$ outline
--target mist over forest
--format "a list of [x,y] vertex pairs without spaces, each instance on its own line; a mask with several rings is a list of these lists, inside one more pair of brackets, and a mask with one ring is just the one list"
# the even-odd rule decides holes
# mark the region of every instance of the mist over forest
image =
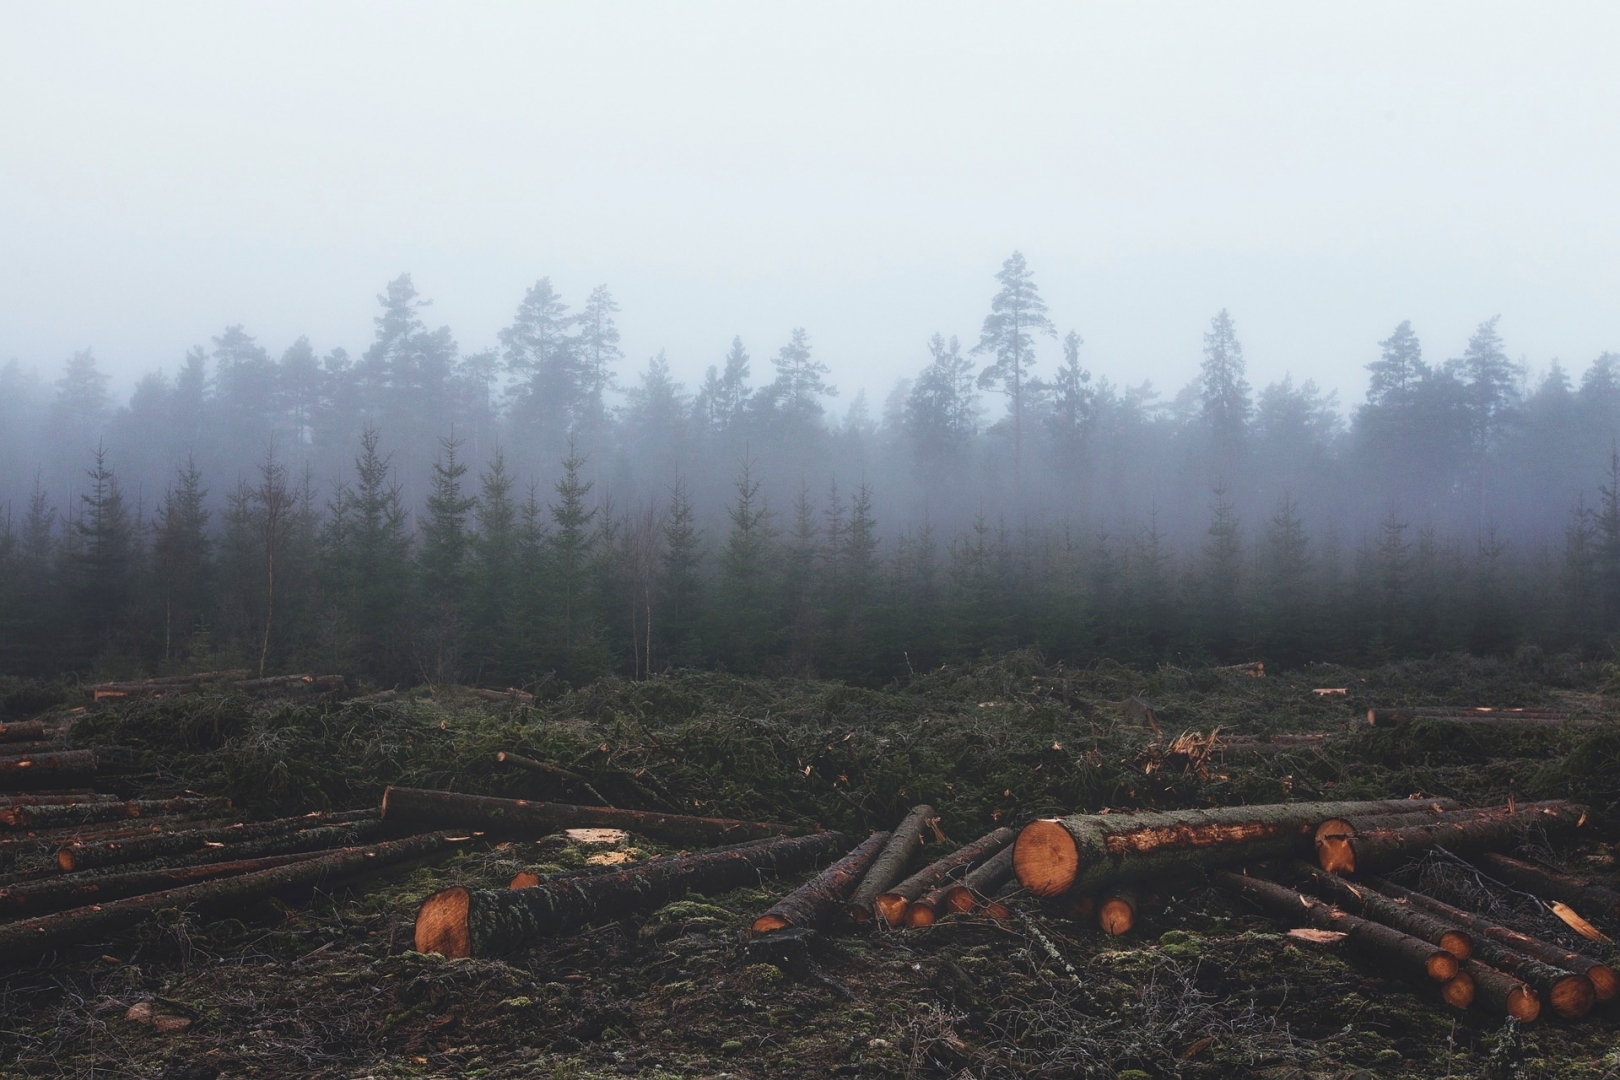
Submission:
[[701,383],[677,382],[665,356],[624,356],[610,287],[565,296],[546,278],[528,288],[493,348],[465,352],[406,273],[378,295],[373,340],[348,346],[263,341],[234,324],[116,399],[91,347],[50,371],[7,361],[0,377],[0,671],[44,675],[65,671],[156,672],[205,662],[277,670],[337,663],[386,684],[450,678],[513,685],[691,666],[874,679],[984,652],[1031,645],[1062,661],[1367,661],[1460,648],[1485,652],[1592,647],[1620,626],[1620,470],[1612,457],[1620,421],[1620,353],[1531,373],[1488,317],[1466,341],[1426,341],[1404,320],[1366,346],[1368,393],[1353,406],[1308,378],[1252,386],[1246,377],[1240,318],[1222,309],[1204,326],[1203,358],[1183,387],[1155,387],[1087,352],[1081,328],[1053,324],[1034,269],[1017,252],[985,275],[985,306],[947,329],[917,328],[914,373],[880,396],[839,392],[811,328],[785,327],[779,341],[719,342]]

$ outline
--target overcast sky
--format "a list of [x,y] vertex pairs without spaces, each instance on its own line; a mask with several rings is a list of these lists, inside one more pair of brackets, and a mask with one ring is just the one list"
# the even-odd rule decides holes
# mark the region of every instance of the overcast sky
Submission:
[[1612,4],[762,4],[271,4],[7,4],[0,8],[0,354],[53,371],[69,352],[89,345],[121,379],[176,362],[187,348],[240,321],[276,353],[302,333],[320,349],[365,347],[381,285],[407,270],[467,351],[492,344],[529,284],[544,274],[575,304],[598,282],[616,293],[630,369],[661,347],[689,383],[740,333],[759,362],[802,324],[839,383],[880,398],[894,378],[916,371],[934,330],[975,340],[1003,257],[1024,250],[1061,330],[1079,329],[1096,372],[1173,391],[1194,375],[1207,319],[1224,305],[1235,317],[1256,387],[1290,370],[1360,400],[1364,365],[1394,323],[1411,318],[1431,359],[1457,355],[1475,323],[1497,313],[1511,352],[1539,367],[1556,356],[1577,369],[1620,342],[1620,62],[1620,6]]

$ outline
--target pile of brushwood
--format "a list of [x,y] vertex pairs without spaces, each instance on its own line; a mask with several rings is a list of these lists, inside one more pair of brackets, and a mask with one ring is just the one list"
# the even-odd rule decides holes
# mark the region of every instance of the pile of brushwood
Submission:
[[[94,753],[93,806],[189,798],[198,823],[302,831],[363,826],[374,844],[430,833],[446,838],[440,853],[246,896],[226,910],[176,896],[145,905],[140,917],[9,956],[0,984],[0,1076],[938,1075],[943,1076],[1603,1076],[1620,1067],[1608,1030],[1619,913],[1603,899],[1616,884],[1609,812],[1620,792],[1620,675],[1604,664],[1526,654],[1513,661],[1448,658],[1363,670],[1064,669],[1027,653],[931,672],[885,689],[695,673],[525,692],[447,687],[362,695],[314,686],[272,697],[234,677],[97,701],[81,687],[0,682],[0,722],[41,720],[69,751]],[[0,889],[123,869],[56,869]],[[35,872],[20,855],[1,874]]]

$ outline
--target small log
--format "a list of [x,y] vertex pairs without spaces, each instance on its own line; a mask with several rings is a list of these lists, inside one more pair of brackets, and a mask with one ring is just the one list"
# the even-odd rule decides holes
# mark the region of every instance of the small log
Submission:
[[252,675],[249,669],[236,669],[159,677],[131,682],[106,682],[88,685],[82,688],[87,692],[106,691],[118,691],[129,692],[155,688],[188,687],[195,684],[245,679]]
[[499,703],[514,702],[524,704],[532,704],[535,699],[533,694],[514,688],[503,690],[480,688],[469,688],[473,695],[483,700]]
[[282,692],[324,692],[341,691],[346,684],[342,675],[313,675],[303,674],[233,681],[231,685],[234,690],[246,694]]
[[910,904],[932,889],[965,873],[977,864],[1013,842],[1016,836],[1013,830],[1004,827],[993,831],[929,865],[878,896],[875,901],[875,912],[889,928],[896,928],[904,924],[907,909]]
[[874,860],[849,903],[849,915],[856,923],[865,924],[874,920],[876,898],[905,877],[911,862],[927,841],[927,833],[932,825],[937,825],[938,814],[930,804],[920,804],[913,807],[892,833],[885,847]]
[[1299,861],[1294,868],[1303,874],[1312,889],[1351,913],[1379,922],[1444,949],[1461,961],[1473,956],[1473,937],[1464,929],[1451,922],[1441,920],[1382,894],[1365,884],[1353,884],[1336,875]]
[[1540,803],[1536,807],[1394,829],[1373,830],[1340,838],[1343,842],[1329,843],[1334,837],[1324,837],[1317,847],[1318,862],[1324,870],[1339,873],[1377,872],[1400,865],[1438,847],[1463,856],[1496,847],[1514,846],[1529,829],[1539,827],[1555,832],[1568,832],[1586,823],[1588,811],[1574,802]]
[[497,762],[516,766],[529,771],[551,776],[568,781],[581,781],[585,778],[579,774],[565,768],[507,751],[499,751],[496,756]]
[[117,795],[91,792],[69,793],[57,792],[41,793],[19,793],[0,795],[0,808],[48,806],[67,806],[114,803],[123,801]]
[[1269,881],[1226,871],[1216,871],[1210,878],[1217,885],[1242,895],[1288,922],[1304,921],[1319,929],[1344,933],[1352,945],[1411,978],[1443,983],[1455,977],[1460,963],[1452,954],[1437,946],[1379,923],[1352,915],[1330,904]]
[[0,857],[22,856],[36,854],[49,854],[54,864],[54,854],[63,844],[81,840],[95,841],[147,836],[177,827],[194,827],[196,823],[180,817],[156,817],[144,819],[122,819],[85,825],[73,825],[42,829],[37,831],[7,831],[0,834]]
[[684,844],[732,843],[784,835],[796,831],[787,826],[720,818],[709,818],[665,813],[498,798],[424,789],[389,787],[382,797],[382,817],[388,821],[401,821],[523,835],[542,835],[574,827],[616,828],[646,836]]
[[789,927],[813,929],[833,922],[877,857],[892,837],[890,833],[880,832],[871,835],[853,850],[781,900],[751,924],[751,934],[761,935]]
[[1097,921],[1101,930],[1111,936],[1121,936],[1127,933],[1135,926],[1138,902],[1136,892],[1128,886],[1122,886],[1109,891],[1097,907]]
[[1037,896],[1053,897],[1074,889],[1093,891],[1117,882],[1178,873],[1219,864],[1280,856],[1308,854],[1314,829],[1328,818],[1396,811],[1412,805],[1412,800],[1388,800],[1272,804],[1205,810],[1074,816],[1034,821],[1020,832],[1015,846],[1014,868],[1021,885]]
[[9,743],[43,741],[47,738],[45,726],[41,720],[31,720],[6,723],[0,723],[0,743]]
[[1384,894],[1472,932],[1478,959],[1537,988],[1561,1016],[1582,1015],[1596,1001],[1613,1000],[1620,991],[1620,978],[1609,965],[1507,927],[1484,916],[1460,909],[1434,898],[1382,880],[1372,882]]
[[1475,987],[1475,1000],[1492,1014],[1509,1016],[1523,1023],[1532,1023],[1539,1017],[1542,1006],[1539,994],[1531,987],[1474,959],[1464,962],[1462,971],[1472,979]]
[[139,924],[156,912],[168,909],[195,909],[202,912],[235,911],[258,900],[291,891],[305,891],[326,883],[409,861],[447,856],[466,838],[440,832],[362,847],[348,848],[282,866],[81,907],[0,926],[0,960],[11,961],[108,934]]
[[1543,868],[1496,853],[1486,853],[1475,859],[1483,867],[1502,880],[1539,896],[1562,902],[1612,921],[1620,921],[1620,892],[1585,881],[1577,877]]
[[1431,825],[1452,825],[1460,822],[1498,818],[1508,814],[1548,809],[1556,811],[1568,804],[1558,800],[1517,805],[1462,809],[1442,809],[1437,805],[1430,805],[1419,811],[1328,819],[1314,831],[1318,861],[1325,866],[1339,867],[1352,864],[1354,856],[1347,846],[1350,839],[1358,834]]
[[38,915],[84,905],[169,889],[206,880],[255,872],[320,856],[307,852],[193,865],[130,871],[122,868],[115,872],[93,872],[57,876],[0,887],[0,913],[8,915]]
[[1439,720],[1457,723],[1547,725],[1557,726],[1570,720],[1567,712],[1552,710],[1506,709],[1452,709],[1437,707],[1418,707],[1397,709],[1369,709],[1367,715],[1368,725],[1376,727],[1396,727],[1422,720]]
[[959,881],[946,885],[942,899],[944,909],[958,914],[970,914],[977,910],[1000,888],[1013,876],[1013,847],[1009,845],[992,857],[972,870]]
[[1448,1004],[1460,1009],[1466,1009],[1471,1006],[1475,999],[1477,990],[1473,976],[1464,968],[1458,972],[1456,976],[1441,985],[1442,998]]
[[15,789],[61,783],[61,776],[95,773],[97,766],[96,754],[91,750],[67,750],[26,755],[0,757],[0,787]]
[[977,910],[978,914],[998,922],[1008,922],[1012,917],[1011,899],[1023,890],[1016,881],[1009,881],[989,900]]
[[182,796],[168,799],[131,800],[124,802],[106,802],[10,806],[0,807],[0,826],[33,829],[97,823],[122,819],[151,817],[157,815],[197,815],[215,813],[228,809],[231,801],[223,798]]
[[520,950],[546,937],[579,926],[597,915],[616,915],[657,908],[690,892],[710,894],[758,883],[763,875],[792,873],[814,864],[847,842],[839,833],[820,833],[806,836],[774,838],[770,843],[749,843],[695,854],[651,859],[611,873],[568,876],[517,890],[470,889],[459,885],[436,893],[426,899],[417,913],[414,942],[418,952],[436,952],[448,958],[495,956]]
[[216,848],[247,841],[301,832],[320,826],[342,825],[377,820],[376,811],[363,810],[327,814],[318,812],[296,817],[199,829],[186,829],[126,840],[108,840],[96,842],[76,842],[62,847],[56,855],[61,871],[68,873],[104,866],[196,852],[201,849]]

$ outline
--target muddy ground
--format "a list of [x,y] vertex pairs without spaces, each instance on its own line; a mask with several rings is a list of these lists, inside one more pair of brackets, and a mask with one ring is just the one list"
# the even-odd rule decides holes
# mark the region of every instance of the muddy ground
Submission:
[[[453,881],[503,887],[515,871],[582,866],[593,852],[555,837],[484,846],[448,861],[304,898],[283,898],[209,922],[173,910],[131,933],[66,951],[0,977],[0,1075],[25,1077],[324,1077],[685,1076],[1394,1077],[1620,1077],[1613,1007],[1571,1024],[1548,1020],[1520,1029],[1482,1013],[1447,1010],[1432,988],[1405,984],[1352,957],[1285,938],[1280,927],[1194,878],[1156,883],[1159,898],[1135,933],[1115,940],[1021,900],[1011,921],[947,920],[922,931],[826,934],[792,964],[744,945],[738,932],[794,881],[677,902],[655,913],[594,925],[507,959],[447,961],[410,952],[412,918],[420,898]],[[1526,653],[1511,661],[1452,658],[1359,671],[1323,666],[1256,679],[1237,671],[1051,667],[1029,653],[930,673],[885,689],[695,674],[555,691],[532,706],[484,703],[448,690],[385,703],[257,701],[209,694],[84,712],[72,739],[101,748],[110,773],[101,787],[134,795],[185,789],[229,795],[253,815],[373,805],[386,782],[531,797],[585,798],[578,786],[494,763],[501,748],[564,765],[612,804],[731,815],[864,832],[890,826],[917,801],[937,805],[950,843],[1058,811],[1431,793],[1478,803],[1574,795],[1606,816],[1620,791],[1620,674],[1611,665]],[[1352,726],[1370,704],[1558,705],[1599,724],[1509,731],[1428,721],[1394,731]],[[1575,947],[1578,938],[1522,898],[1443,856],[1406,869],[1405,878]],[[1191,759],[1168,749],[1179,734],[1335,733],[1324,746],[1274,746]],[[1597,835],[1570,849],[1529,835],[1524,852],[1615,885],[1613,852]],[[4,686],[6,719],[80,704],[69,688]],[[125,1017],[142,1000],[176,1021],[164,1032]],[[1150,701],[1158,731],[1125,700]],[[633,856],[663,850],[632,837]],[[1315,687],[1347,687],[1347,695],[1317,697]],[[1581,945],[1614,960],[1612,945]]]

